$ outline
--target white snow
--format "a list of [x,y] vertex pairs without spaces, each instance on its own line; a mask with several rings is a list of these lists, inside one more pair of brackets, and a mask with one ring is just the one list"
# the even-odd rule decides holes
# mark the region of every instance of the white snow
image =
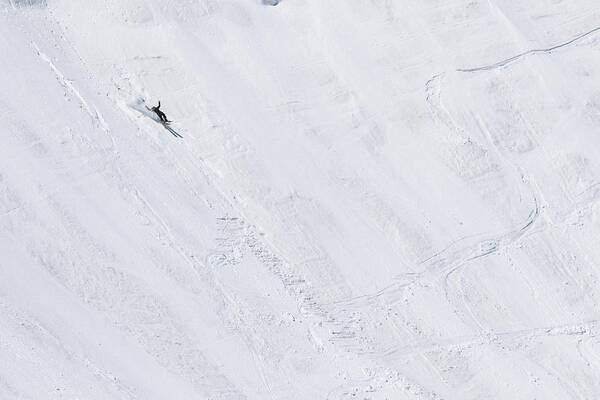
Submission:
[[[0,0],[0,342],[0,399],[594,399],[600,397],[600,79],[600,3],[594,0],[431,0],[427,1],[349,0],[255,0]],[[159,101],[179,139],[163,128],[145,108]]]

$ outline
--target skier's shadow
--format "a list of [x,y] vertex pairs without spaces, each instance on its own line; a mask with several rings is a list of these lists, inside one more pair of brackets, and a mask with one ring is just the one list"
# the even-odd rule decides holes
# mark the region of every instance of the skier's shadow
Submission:
[[184,137],[166,123],[158,120],[153,112],[148,110],[143,100],[139,99],[136,102],[129,104],[129,107],[146,117],[147,117],[162,125],[166,130],[174,136],[180,138]]

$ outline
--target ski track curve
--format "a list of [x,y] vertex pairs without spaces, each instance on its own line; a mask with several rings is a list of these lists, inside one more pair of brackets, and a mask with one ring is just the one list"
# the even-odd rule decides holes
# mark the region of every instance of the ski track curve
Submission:
[[[428,281],[432,283],[440,283],[445,297],[449,303],[457,307],[459,306],[451,300],[448,283],[452,275],[460,271],[471,262],[495,254],[516,242],[532,228],[540,215],[540,209],[536,193],[533,187],[529,184],[520,168],[507,158],[490,136],[486,129],[480,126],[487,139],[489,148],[493,149],[499,160],[515,169],[520,175],[522,180],[531,190],[534,207],[530,212],[526,220],[519,226],[497,235],[476,234],[463,237],[454,241],[438,252],[422,261],[419,265],[425,264],[426,268],[415,277],[407,286],[423,281]],[[464,131],[463,127],[458,126],[450,111],[444,105],[442,99],[442,81],[447,73],[443,72],[432,76],[425,84],[425,101],[434,120],[460,136]],[[470,317],[462,316],[463,321],[468,324],[469,319],[474,321],[477,329],[483,331],[484,327],[480,323],[465,300],[464,296],[460,296],[462,307]],[[568,45],[599,30],[599,27],[560,45],[552,47],[548,51]],[[494,64],[498,68],[531,52],[527,52],[510,59]],[[483,238],[473,244],[465,246],[457,246],[466,241],[469,241],[476,238]],[[458,72],[472,72],[493,69],[489,66],[470,71],[462,70]],[[398,285],[391,290],[399,290]]]
[[589,31],[579,35],[565,42],[548,48],[536,49],[532,49],[495,63],[483,66],[471,68],[462,68],[456,69],[457,72],[468,73],[483,71],[488,71],[505,66],[526,56],[541,53],[548,53],[561,48],[566,47],[600,31],[600,27],[597,27]]

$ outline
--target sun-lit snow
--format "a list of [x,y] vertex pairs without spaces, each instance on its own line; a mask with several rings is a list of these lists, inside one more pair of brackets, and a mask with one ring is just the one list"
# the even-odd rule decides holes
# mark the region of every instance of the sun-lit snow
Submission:
[[[549,1],[541,0],[281,0],[0,0],[0,399],[594,399],[600,397],[600,35],[600,4],[594,0]],[[147,108],[160,102],[172,125],[162,126]]]

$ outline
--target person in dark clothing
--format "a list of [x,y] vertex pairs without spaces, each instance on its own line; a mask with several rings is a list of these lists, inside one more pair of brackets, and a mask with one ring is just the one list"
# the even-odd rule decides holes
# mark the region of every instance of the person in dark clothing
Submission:
[[173,121],[169,121],[166,116],[165,113],[160,110],[160,105],[161,107],[160,101],[158,101],[158,105],[148,110],[150,110],[156,113],[159,118],[161,122],[166,123],[172,122]]

